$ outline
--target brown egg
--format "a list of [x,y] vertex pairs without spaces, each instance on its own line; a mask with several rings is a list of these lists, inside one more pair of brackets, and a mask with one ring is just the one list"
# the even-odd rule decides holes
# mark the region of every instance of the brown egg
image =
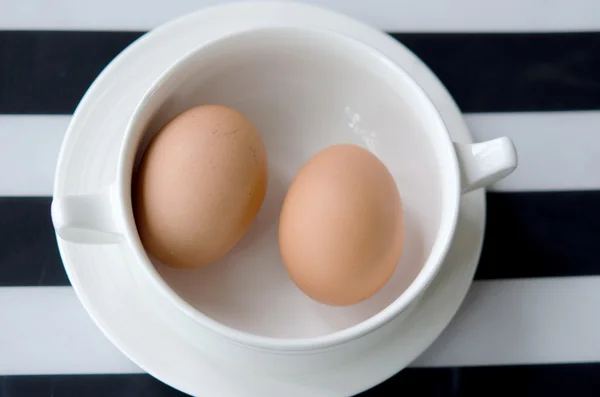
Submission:
[[222,258],[245,234],[261,207],[267,188],[267,159],[264,145],[259,134],[249,120],[236,110],[219,105],[207,105],[192,108],[178,115],[163,127],[152,140],[142,159],[133,186],[134,213],[139,234],[145,249],[162,263],[175,267],[193,268],[205,265]]
[[336,145],[328,148],[316,154],[304,165],[294,179],[284,201],[280,216],[279,233],[280,253],[290,277],[301,290],[310,297],[322,303],[339,306],[355,304],[373,295],[389,280],[399,262],[403,245],[403,216],[400,195],[392,175],[381,161],[369,151],[354,145]]

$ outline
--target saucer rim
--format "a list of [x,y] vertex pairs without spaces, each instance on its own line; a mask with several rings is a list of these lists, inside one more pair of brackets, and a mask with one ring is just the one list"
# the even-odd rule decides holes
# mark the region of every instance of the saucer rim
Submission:
[[[236,389],[235,396],[240,390],[244,393],[270,393],[276,385],[292,388],[286,395],[307,393],[307,386],[313,395],[339,393],[343,395],[359,393],[383,381],[409,364],[431,344],[448,324],[462,302],[471,283],[481,250],[485,220],[485,193],[481,190],[461,197],[461,218],[466,214],[475,220],[479,233],[468,253],[456,263],[445,263],[444,268],[454,271],[449,276],[441,270],[435,278],[450,277],[445,286],[431,285],[412,312],[390,337],[373,348],[371,352],[354,362],[312,375],[311,379],[275,379],[266,374],[261,378],[248,379],[248,375],[222,365],[217,365],[198,350],[193,353],[195,360],[204,362],[204,370],[211,369],[222,377],[221,387],[229,385],[232,376],[244,381],[244,387],[228,387],[221,396]],[[293,24],[303,23],[312,25],[319,23],[324,27],[336,26],[336,30],[350,35],[376,47],[407,70],[431,97],[447,125],[453,140],[467,143],[472,141],[458,108],[445,89],[429,69],[406,48],[381,32],[349,18],[317,7],[294,3],[263,2],[259,3],[240,3],[210,7],[177,19],[159,27],[131,45],[112,62],[88,90],[77,109],[62,146],[56,175],[55,196],[61,196],[65,191],[83,193],[89,192],[90,171],[90,165],[78,171],[88,174],[87,183],[73,184],[77,177],[65,178],[70,160],[68,146],[72,154],[82,137],[81,124],[86,124],[76,117],[86,113],[99,95],[117,95],[117,90],[126,91],[129,87],[111,86],[109,78],[135,57],[144,56],[142,41],[147,45],[153,41],[172,40],[177,29],[187,24],[190,29],[195,25],[199,34],[202,28],[197,22],[207,17],[229,19],[235,19],[234,14],[248,16],[252,13],[278,24],[288,20]],[[166,360],[149,359],[144,353],[123,342],[124,337],[111,326],[110,313],[100,312],[102,296],[91,297],[77,271],[88,263],[94,248],[82,246],[77,247],[56,237],[65,268],[77,295],[88,313],[111,342],[135,363],[160,380],[192,395],[215,390],[206,379],[195,377],[183,377],[167,366],[174,365]],[[416,336],[420,340],[411,340],[413,353],[402,349],[398,330],[406,327],[430,300],[434,289],[447,290],[451,281],[461,287],[452,294],[452,302],[447,299],[438,299],[445,307],[443,315],[434,317],[434,324],[429,324],[427,337],[420,331]],[[183,345],[187,343],[165,324],[162,325]],[[248,385],[258,386],[261,391],[248,389]],[[126,260],[127,253],[121,252],[121,259]],[[161,55],[153,50],[155,58]],[[390,351],[394,351],[394,357],[389,357]],[[382,362],[387,353],[387,363]],[[151,310],[145,314],[153,316]],[[189,345],[188,350],[196,349]],[[68,179],[72,184],[66,186]],[[96,114],[103,113],[96,109]]]

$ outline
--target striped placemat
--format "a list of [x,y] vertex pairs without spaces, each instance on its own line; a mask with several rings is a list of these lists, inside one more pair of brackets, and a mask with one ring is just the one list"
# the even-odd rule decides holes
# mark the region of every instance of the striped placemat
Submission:
[[[481,396],[494,390],[509,396],[600,396],[600,148],[600,2],[596,0],[506,0],[496,2],[476,0],[314,0],[309,2],[339,10],[389,32],[423,59],[454,95],[477,141],[504,135],[511,137],[519,149],[520,167],[514,174],[489,189],[485,244],[474,284],[455,320],[437,341],[410,368],[362,395]],[[86,2],[75,0],[0,1],[0,397],[66,396],[177,396],[182,394],[148,376],[113,347],[93,324],[76,299],[62,266],[49,216],[54,169],[60,144],[72,113],[83,93],[106,64],[129,44],[150,29],[175,17],[221,0],[109,0]]]

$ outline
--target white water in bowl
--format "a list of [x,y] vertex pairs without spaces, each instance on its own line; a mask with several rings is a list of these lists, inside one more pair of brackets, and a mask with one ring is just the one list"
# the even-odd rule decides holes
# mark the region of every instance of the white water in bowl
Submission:
[[[191,62],[177,77],[178,84],[153,121],[149,130],[153,131],[178,112],[197,104],[219,103],[233,107],[244,113],[258,128],[266,145],[269,164],[269,182],[267,196],[259,213],[249,232],[223,260],[201,269],[191,270],[173,269],[160,264],[154,264],[171,288],[201,312],[228,326],[254,334],[273,337],[305,338],[328,334],[356,324],[372,316],[395,300],[414,279],[430,252],[440,223],[441,189],[436,159],[423,124],[412,108],[411,102],[385,84],[378,76],[369,73],[352,59],[312,43],[272,41],[262,46],[255,41],[232,47],[230,52],[206,53]],[[278,216],[283,198],[295,174],[310,157],[328,145],[353,142],[371,150],[388,166],[398,185],[403,201],[405,216],[405,250],[394,276],[377,294],[365,301],[349,307],[331,307],[317,303],[303,294],[289,278],[280,258],[277,241]]]

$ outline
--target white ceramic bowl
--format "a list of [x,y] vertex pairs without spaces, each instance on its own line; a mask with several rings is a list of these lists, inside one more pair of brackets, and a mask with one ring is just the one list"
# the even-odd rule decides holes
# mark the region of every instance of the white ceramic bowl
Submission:
[[[214,357],[235,357],[235,363],[260,370],[296,371],[314,369],[314,354],[319,354],[323,365],[350,359],[379,341],[413,306],[437,274],[453,238],[461,193],[489,184],[509,174],[516,166],[516,152],[507,138],[467,146],[454,145],[438,112],[423,90],[404,70],[373,48],[341,34],[314,28],[281,26],[235,33],[200,47],[176,62],[155,82],[133,114],[123,139],[116,183],[102,192],[81,196],[67,196],[53,201],[53,220],[59,237],[75,242],[128,244],[136,251],[136,262],[129,264],[145,294],[163,318],[184,337]],[[220,103],[241,110],[260,130],[269,158],[269,188],[262,208],[248,234],[222,262],[192,271],[172,269],[150,261],[138,238],[131,207],[131,175],[150,137],[168,120],[191,105]],[[343,308],[320,305],[302,294],[289,279],[280,260],[277,244],[277,218],[287,187],[303,163],[319,150],[336,143],[358,143],[375,153],[390,169],[402,194],[406,220],[405,251],[394,276],[379,293],[359,304]]]

